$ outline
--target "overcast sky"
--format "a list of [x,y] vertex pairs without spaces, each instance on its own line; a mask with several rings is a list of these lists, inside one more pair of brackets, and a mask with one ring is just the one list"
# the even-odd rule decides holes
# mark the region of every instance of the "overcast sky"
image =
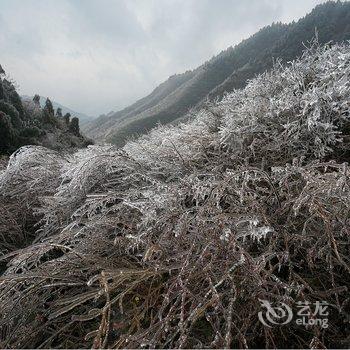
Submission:
[[20,88],[20,93],[31,95],[38,93],[80,112],[86,113],[94,116],[124,107],[149,93],[160,83],[175,73],[179,73],[194,68],[226,48],[248,37],[262,27],[275,21],[289,22],[303,16],[323,0],[0,0],[0,63],[11,78],[16,80]]

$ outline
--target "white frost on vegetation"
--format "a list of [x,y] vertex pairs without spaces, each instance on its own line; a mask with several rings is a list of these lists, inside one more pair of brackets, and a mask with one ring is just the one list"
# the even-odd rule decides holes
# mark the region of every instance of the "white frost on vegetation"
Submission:
[[[0,173],[0,208],[4,214],[0,219],[1,236],[0,255],[7,255],[7,265],[0,284],[0,296],[7,295],[0,303],[6,329],[17,329],[8,336],[12,347],[30,346],[36,323],[26,322],[45,312],[49,318],[44,327],[65,336],[68,330],[62,326],[82,317],[76,332],[98,334],[102,326],[96,331],[84,322],[100,318],[105,326],[107,314],[119,333],[119,310],[122,314],[123,326],[133,324],[131,335],[118,343],[118,347],[213,347],[215,342],[226,337],[232,325],[243,327],[242,318],[256,323],[257,315],[246,317],[245,310],[258,310],[256,295],[266,299],[273,295],[292,302],[299,293],[302,279],[290,283],[278,275],[283,264],[286,271],[300,264],[307,268],[316,262],[321,275],[331,281],[328,268],[330,262],[345,270],[344,250],[349,232],[350,184],[347,158],[350,153],[350,46],[346,44],[307,50],[300,59],[283,67],[278,62],[272,70],[250,81],[246,88],[226,95],[222,101],[207,106],[188,122],[170,126],[159,126],[146,135],[129,142],[122,150],[112,146],[91,146],[72,155],[64,155],[41,147],[25,146],[11,156],[7,169]],[[216,327],[218,336],[205,346],[194,338],[192,327],[201,313]],[[16,231],[16,240],[25,237],[29,219],[35,222],[33,244],[15,252],[11,238]],[[144,329],[140,322],[146,314],[152,318],[152,327]],[[240,335],[249,333],[255,325],[247,323],[248,330],[239,329],[233,333]],[[13,338],[13,334],[24,334],[28,342]],[[341,286],[338,279],[332,288],[336,293]],[[246,308],[236,307],[236,298]],[[43,312],[44,299],[48,301]]]

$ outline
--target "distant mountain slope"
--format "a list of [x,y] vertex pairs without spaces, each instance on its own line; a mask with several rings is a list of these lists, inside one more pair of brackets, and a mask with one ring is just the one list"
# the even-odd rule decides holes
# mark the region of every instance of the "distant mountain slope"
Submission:
[[[94,118],[83,113],[77,112],[57,102],[53,101],[52,102],[53,106],[56,111],[58,107],[62,109],[62,114],[70,113],[72,117],[78,117],[81,125],[85,123],[87,123],[93,120]],[[46,97],[40,96],[40,102],[41,108],[45,106]],[[32,100],[34,96],[23,95],[20,97],[24,100]]]
[[121,124],[129,121],[135,116],[145,114],[155,106],[159,105],[165,98],[169,96],[180,87],[184,85],[188,81],[196,75],[196,71],[188,71],[188,72],[181,74],[171,76],[168,80],[161,84],[149,95],[139,100],[132,105],[120,111],[110,115],[100,117],[85,126],[84,131],[88,134],[92,134],[94,138],[101,139],[105,138],[105,132],[114,127],[116,121]]
[[190,109],[201,105],[208,99],[220,98],[227,91],[244,87],[248,80],[272,67],[274,58],[279,58],[285,62],[293,59],[300,55],[304,47],[303,43],[311,40],[315,35],[315,30],[317,29],[319,43],[323,44],[332,41],[336,42],[350,39],[350,2],[331,2],[316,6],[310,14],[296,22],[285,24],[278,23],[264,28],[248,39],[235,46],[228,49],[196,69],[182,74],[173,76],[159,86],[149,95],[121,111],[110,115],[101,117],[84,126],[83,130],[90,136],[99,141],[106,141],[121,145],[125,144],[125,139],[134,134],[143,133],[153,127],[158,123],[166,124],[175,120],[187,113]]

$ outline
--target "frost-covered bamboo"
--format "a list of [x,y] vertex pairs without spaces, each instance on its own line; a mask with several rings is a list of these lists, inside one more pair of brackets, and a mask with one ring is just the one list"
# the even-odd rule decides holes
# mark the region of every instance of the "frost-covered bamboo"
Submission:
[[[346,340],[347,290],[350,284],[349,244],[350,182],[348,165],[350,150],[350,46],[345,44],[307,49],[300,59],[284,67],[277,63],[272,71],[251,80],[246,88],[229,94],[221,101],[207,106],[189,121],[176,126],[160,126],[121,149],[110,146],[91,146],[72,155],[64,155],[39,147],[26,147],[13,154],[6,170],[0,173],[0,208],[4,214],[0,218],[2,262],[6,262],[0,280],[0,345],[4,347],[111,347],[115,348],[278,347],[340,346]],[[326,300],[332,307],[328,329],[312,327],[304,333],[291,324],[282,328],[267,329],[258,321],[259,299],[284,302],[292,306],[298,301]],[[22,244],[16,246],[17,236]]]

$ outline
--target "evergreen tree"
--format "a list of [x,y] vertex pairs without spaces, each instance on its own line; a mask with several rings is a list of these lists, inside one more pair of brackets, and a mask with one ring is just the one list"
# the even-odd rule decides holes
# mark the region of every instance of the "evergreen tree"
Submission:
[[62,118],[62,108],[58,107],[56,111],[56,115],[58,118]]
[[63,118],[64,118],[66,124],[69,125],[70,121],[70,117],[71,117],[70,113],[66,113]]
[[74,135],[79,136],[80,136],[79,119],[77,117],[73,117],[70,123],[69,127],[70,133],[71,131]]
[[14,107],[15,107],[18,112],[21,119],[25,118],[24,117],[24,109],[21,98],[13,86],[13,89],[9,97],[10,97],[10,101]]
[[14,150],[15,138],[15,132],[12,126],[10,116],[6,115],[4,112],[0,111],[0,154],[6,154],[10,153]]
[[14,128],[19,129],[22,125],[22,121],[19,116],[19,112],[17,110],[13,105],[2,100],[0,100],[0,111],[4,113],[4,114],[8,116],[11,124]]
[[55,115],[53,106],[51,100],[48,98],[47,97],[45,104],[45,106],[43,110],[43,120],[45,124],[55,124],[56,120],[55,121],[54,115]]
[[3,84],[2,85],[2,81],[0,78],[0,100],[5,98]]
[[48,98],[47,97],[45,104],[45,108],[50,115],[54,116],[54,110],[51,100]]
[[40,106],[40,97],[37,93],[33,98],[33,100],[35,104],[35,105]]
[[18,111],[20,118],[23,118],[24,114],[24,110],[21,98],[20,97],[16,91],[16,89],[12,82],[4,78],[3,82],[3,86],[6,91],[7,98],[5,99],[9,100],[7,102],[11,104]]

